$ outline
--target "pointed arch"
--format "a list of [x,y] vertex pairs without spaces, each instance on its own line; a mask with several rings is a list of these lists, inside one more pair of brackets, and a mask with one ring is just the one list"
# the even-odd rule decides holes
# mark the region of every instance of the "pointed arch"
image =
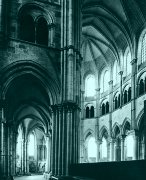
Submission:
[[129,118],[125,118],[122,125],[122,134],[126,135],[127,131],[129,131],[131,128],[131,123]]
[[112,131],[113,133],[113,137],[116,138],[116,135],[119,130],[119,134],[121,134],[121,130],[120,126],[116,121],[115,123],[112,129],[114,129]]
[[109,133],[108,129],[105,125],[101,127],[103,128],[100,129],[99,136],[101,140],[103,136],[107,139],[109,134]]
[[144,114],[144,107],[140,112],[137,117],[137,125],[139,131],[140,129],[141,121],[142,121]]
[[93,130],[91,129],[87,129],[84,134],[84,140],[85,142],[88,138],[96,136],[95,135],[95,134]]

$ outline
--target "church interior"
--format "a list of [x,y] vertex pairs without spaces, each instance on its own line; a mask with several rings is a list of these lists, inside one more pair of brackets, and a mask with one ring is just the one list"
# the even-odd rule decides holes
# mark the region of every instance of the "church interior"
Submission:
[[65,179],[87,180],[92,179],[104,180],[108,179],[113,180],[142,180],[146,178],[146,65],[146,0],[10,0],[0,0],[0,173],[2,180],[15,179],[24,180],[25,177],[31,177],[31,180],[56,180]]

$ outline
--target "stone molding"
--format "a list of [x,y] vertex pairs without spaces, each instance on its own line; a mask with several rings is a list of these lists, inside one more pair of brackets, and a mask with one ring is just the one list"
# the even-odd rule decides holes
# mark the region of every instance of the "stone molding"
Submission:
[[61,104],[52,105],[51,107],[52,111],[52,113],[60,112],[64,112],[62,111],[69,112],[67,111],[72,112],[78,109],[79,111],[80,109],[77,103],[71,102],[65,102]]

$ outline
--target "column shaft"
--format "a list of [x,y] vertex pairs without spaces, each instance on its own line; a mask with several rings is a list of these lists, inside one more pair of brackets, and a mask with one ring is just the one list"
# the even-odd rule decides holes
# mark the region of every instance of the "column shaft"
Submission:
[[125,154],[124,152],[125,148],[124,150],[124,145],[125,137],[121,137],[121,161],[124,161]]
[[144,159],[146,159],[146,99],[144,102]]
[[135,60],[132,60],[131,65],[132,65],[132,69],[131,82],[131,91],[132,95],[131,104],[131,119],[132,129],[137,129],[136,120],[136,80],[137,66],[137,59],[133,59]]
[[6,15],[7,17],[6,12],[6,0],[0,0],[0,45],[2,48],[5,42],[6,28]]

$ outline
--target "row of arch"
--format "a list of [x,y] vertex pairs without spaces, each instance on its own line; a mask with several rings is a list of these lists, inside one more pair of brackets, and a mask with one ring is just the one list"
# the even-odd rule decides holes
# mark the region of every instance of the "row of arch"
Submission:
[[[129,121],[125,121],[121,128],[117,123],[113,126],[112,139],[112,141],[109,137],[109,133],[106,127],[101,128],[100,132],[99,139],[96,140],[94,132],[92,130],[88,130],[84,137],[84,161],[82,162],[96,162],[101,161],[99,162],[107,161],[111,161],[111,155],[110,150],[111,152],[111,147],[110,143],[112,142],[113,146],[112,150],[113,152],[113,157],[112,161],[134,160],[134,147],[135,149],[134,142],[134,138],[133,134],[130,133],[131,128],[130,123]],[[142,120],[139,129],[139,141],[137,145],[138,145],[138,159],[144,159],[144,150],[145,152],[144,145],[144,139],[145,139],[143,130],[144,124],[144,120]],[[97,154],[98,150],[99,152],[98,156]]]
[[[118,93],[116,93],[115,97],[114,95],[113,104],[113,110],[114,110],[118,109],[121,105],[122,104],[124,105],[131,101],[131,87],[127,87],[126,89],[125,87],[125,90],[123,94],[122,103],[121,100],[121,95]],[[106,100],[104,100],[100,106],[101,112],[101,113],[99,114],[104,115],[109,113],[109,102]],[[95,113],[94,112],[95,109],[94,106],[93,107],[92,105],[90,109],[88,104],[86,107],[86,116],[84,117],[89,118],[93,118]]]
[[55,19],[53,13],[50,11],[49,11],[39,4],[35,3],[27,3],[22,5],[18,12],[18,38],[25,41],[34,43],[47,46],[52,46],[53,44],[54,35]]

